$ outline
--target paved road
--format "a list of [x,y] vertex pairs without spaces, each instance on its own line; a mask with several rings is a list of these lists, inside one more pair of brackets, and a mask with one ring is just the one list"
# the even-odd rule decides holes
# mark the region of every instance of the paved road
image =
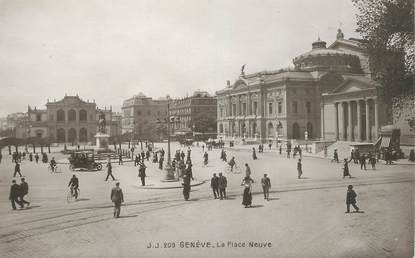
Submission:
[[[335,164],[323,159],[303,158],[304,179],[297,180],[296,159],[287,160],[274,152],[261,153],[258,161],[252,161],[250,153],[244,150],[228,151],[228,156],[234,155],[241,168],[246,161],[250,164],[254,180],[258,182],[265,171],[269,174],[273,184],[270,202],[262,198],[259,182],[254,187],[253,208],[244,209],[241,203],[241,193],[240,182],[243,174],[226,174],[229,182],[229,199],[224,201],[213,200],[208,184],[192,188],[190,202],[183,201],[180,189],[140,189],[138,185],[137,172],[132,163],[121,166],[114,166],[114,173],[124,190],[126,202],[122,209],[122,218],[116,221],[112,217],[112,206],[109,200],[109,192],[114,182],[104,182],[105,172],[90,172],[76,173],[81,181],[81,200],[75,203],[67,204],[65,199],[67,182],[72,174],[65,166],[61,174],[48,174],[46,165],[23,162],[22,170],[30,185],[32,208],[12,212],[7,199],[12,167],[7,157],[0,166],[0,217],[0,249],[5,257],[193,257],[291,257],[413,257],[413,227],[414,185],[413,166],[389,166],[379,165],[376,171],[362,171],[356,166],[351,166],[352,179],[341,179],[341,164]],[[224,171],[225,164],[219,161],[219,151],[210,151],[210,164],[206,167],[201,167],[202,157],[201,149],[193,148],[192,155],[195,164],[194,175],[200,180],[208,180],[213,172]],[[345,193],[347,184],[353,184],[358,195],[358,204],[365,213],[345,214]],[[149,176],[155,180],[163,175],[153,164],[149,164]],[[161,243],[163,248],[146,248],[150,244]]]

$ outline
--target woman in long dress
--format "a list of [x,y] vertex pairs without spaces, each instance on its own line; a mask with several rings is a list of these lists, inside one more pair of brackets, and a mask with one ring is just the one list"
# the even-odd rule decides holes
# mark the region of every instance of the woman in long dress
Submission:
[[349,168],[348,163],[351,162],[347,160],[347,158],[344,159],[343,175],[343,180],[346,176],[350,176],[348,177],[351,178],[350,171],[349,173]]
[[245,208],[251,207],[252,201],[252,183],[254,183],[254,181],[248,176],[246,176],[243,180],[241,184],[244,188],[243,196],[243,200],[242,204],[245,205]]

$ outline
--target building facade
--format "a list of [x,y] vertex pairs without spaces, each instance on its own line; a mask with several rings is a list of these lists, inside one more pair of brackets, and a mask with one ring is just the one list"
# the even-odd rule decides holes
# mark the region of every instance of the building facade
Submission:
[[160,122],[165,120],[167,117],[167,100],[164,99],[154,100],[150,97],[145,96],[143,93],[139,93],[138,95],[124,101],[122,108],[122,133],[132,133],[137,139],[141,139],[148,138],[154,134],[156,129],[160,127]]
[[82,142],[94,142],[94,138],[97,132],[97,124],[100,114],[104,114],[106,121],[106,133],[111,135],[112,108],[99,109],[95,102],[85,101],[77,96],[65,96],[64,98],[58,101],[48,101],[46,105],[46,109],[40,109],[28,107],[29,127],[28,129],[30,137],[36,137],[43,138],[47,137],[54,141],[59,142],[79,143]]
[[216,97],[210,95],[206,92],[202,91],[195,91],[192,96],[180,99],[176,99],[171,102],[169,110],[172,124],[171,129],[173,134],[177,135],[195,132],[201,134],[207,133],[208,134],[216,134],[217,106],[217,102]]
[[232,84],[228,82],[227,87],[217,92],[218,104],[218,134],[222,137],[269,140],[282,139],[313,139],[360,141],[374,141],[378,138],[377,131],[384,122],[380,111],[384,108],[380,100],[380,93],[379,86],[371,80],[368,65],[368,59],[362,47],[362,41],[355,39],[345,39],[343,34],[339,29],[336,41],[327,48],[325,42],[319,39],[313,43],[311,50],[293,59],[294,68],[271,71],[266,71],[245,75],[243,71],[238,79]]

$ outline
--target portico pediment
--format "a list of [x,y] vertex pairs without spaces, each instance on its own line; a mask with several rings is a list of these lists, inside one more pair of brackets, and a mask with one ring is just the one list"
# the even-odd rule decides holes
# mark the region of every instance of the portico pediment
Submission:
[[356,92],[364,90],[372,89],[376,87],[375,85],[365,81],[353,79],[346,79],[343,83],[336,88],[334,89],[332,93],[343,93]]

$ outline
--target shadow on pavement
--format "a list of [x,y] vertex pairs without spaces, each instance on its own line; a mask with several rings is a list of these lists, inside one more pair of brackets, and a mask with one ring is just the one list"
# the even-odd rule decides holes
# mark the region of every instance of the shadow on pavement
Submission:
[[270,201],[275,200],[280,200],[280,198],[269,198],[268,200]]
[[119,218],[129,218],[136,217],[139,215],[126,215],[122,216],[119,216]]
[[264,207],[264,205],[252,205],[248,208],[259,208]]
[[80,198],[75,201],[87,201],[91,199],[88,198]]

